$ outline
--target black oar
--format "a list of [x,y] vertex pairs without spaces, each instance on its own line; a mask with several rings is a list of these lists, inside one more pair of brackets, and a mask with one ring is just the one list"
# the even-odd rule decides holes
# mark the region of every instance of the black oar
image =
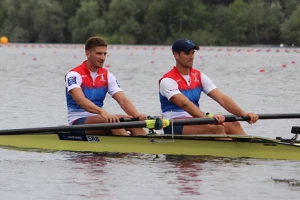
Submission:
[[[135,121],[133,122],[129,122],[111,123],[91,124],[80,125],[64,126],[41,127],[33,128],[10,129],[4,130],[0,130],[0,135],[12,135],[36,133],[45,133],[64,132],[68,131],[89,130],[110,129],[132,128],[147,128],[147,125],[146,121]],[[154,121],[156,120],[152,120],[150,121]]]
[[[173,125],[188,125],[207,124],[216,123],[217,121],[213,118],[193,118],[189,119],[185,119],[177,120],[173,120]],[[260,120],[263,119],[291,119],[300,118],[300,113],[284,113],[282,114],[258,114]],[[251,119],[248,117],[239,117],[232,115],[224,115],[225,117],[225,122],[245,121],[249,121]]]
[[[115,123],[88,124],[83,125],[63,126],[46,127],[28,128],[14,129],[0,130],[0,135],[14,135],[23,134],[50,133],[70,131],[87,130],[112,129],[129,128],[147,128],[152,129],[156,127],[156,122],[155,118],[150,120],[140,121],[125,122]],[[193,118],[189,119],[173,120],[173,122],[169,120],[164,120],[164,127],[169,126],[173,123],[173,125],[186,125],[207,124],[216,123],[217,121],[213,118]],[[290,113],[286,114],[259,114],[259,119],[285,119],[300,118],[300,113]],[[237,117],[233,115],[225,115],[225,122],[248,121],[250,117]]]

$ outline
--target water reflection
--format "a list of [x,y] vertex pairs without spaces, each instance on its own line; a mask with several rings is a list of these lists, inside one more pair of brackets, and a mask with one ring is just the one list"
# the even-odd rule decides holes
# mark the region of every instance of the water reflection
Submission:
[[[219,172],[222,167],[230,165],[233,167],[238,167],[242,165],[248,164],[247,160],[241,159],[221,158],[202,156],[174,156],[168,155],[166,157],[166,161],[173,166],[176,178],[176,181],[170,182],[167,184],[172,184],[176,186],[181,196],[201,196],[202,192],[200,191],[205,191],[204,186],[212,183],[206,178],[209,176],[214,176]],[[214,181],[218,181],[217,177]]]
[[[218,173],[225,166],[231,165],[233,167],[238,167],[248,165],[247,161],[239,159],[227,159],[207,157],[191,156],[182,156],[160,155],[157,157],[154,155],[117,153],[99,154],[89,153],[91,154],[76,154],[71,156],[70,160],[75,163],[78,164],[74,170],[79,170],[86,175],[86,179],[97,181],[99,187],[98,194],[109,198],[111,191],[118,187],[122,187],[121,191],[125,192],[132,191],[132,187],[138,187],[141,193],[150,192],[149,188],[161,187],[160,196],[164,193],[172,194],[176,194],[176,196],[189,199],[201,196],[207,184],[213,184],[214,181],[218,181],[217,177],[211,182],[208,177]],[[151,194],[152,195],[159,195],[157,194]]]
[[205,159],[197,157],[179,156],[173,156],[170,155],[166,156],[166,161],[171,164],[172,164],[175,170],[176,181],[172,182],[168,182],[168,184],[173,184],[180,191],[180,195],[183,196],[187,195],[198,196],[201,194],[200,189],[201,191],[200,182],[202,181],[201,176],[201,174],[203,170],[203,164],[206,162]]

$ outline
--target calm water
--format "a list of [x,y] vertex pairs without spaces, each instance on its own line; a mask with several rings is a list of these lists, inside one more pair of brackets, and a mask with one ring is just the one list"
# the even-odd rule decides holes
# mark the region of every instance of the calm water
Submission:
[[[219,159],[188,157],[172,157],[161,155],[158,159],[151,155],[127,154],[98,155],[60,152],[37,152],[0,149],[0,199],[70,199],[74,200],[87,199],[209,199],[217,200],[222,198],[231,199],[298,199],[300,194],[300,162],[246,159]],[[0,78],[1,92],[0,123],[2,129],[67,125],[64,91],[64,75],[72,68],[78,65],[85,59],[83,45],[13,44],[9,46],[0,46]],[[195,56],[195,67],[207,74],[222,91],[233,98],[244,110],[259,113],[291,113],[300,112],[298,103],[300,99],[299,69],[300,63],[299,49],[212,47],[203,47]],[[158,79],[175,64],[169,47],[159,46],[110,46],[106,66],[117,78],[126,95],[132,100],[140,112],[150,115],[160,115],[158,96]],[[274,138],[278,136],[289,138],[291,126],[300,124],[300,119],[294,120],[261,120],[253,126],[242,123],[248,134]],[[225,110],[204,95],[200,103],[203,111],[228,114]],[[109,96],[105,102],[105,108],[111,113],[123,113],[116,102]]]

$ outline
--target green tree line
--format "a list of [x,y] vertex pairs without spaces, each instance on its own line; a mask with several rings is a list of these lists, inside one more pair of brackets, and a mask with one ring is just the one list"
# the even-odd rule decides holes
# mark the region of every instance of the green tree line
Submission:
[[11,42],[50,43],[84,43],[88,37],[97,35],[102,37],[112,44],[170,44],[179,38],[188,38],[200,45],[241,45],[262,44],[277,45],[281,43],[300,46],[300,0],[182,0],[50,0],[0,0],[0,36],[7,36]]

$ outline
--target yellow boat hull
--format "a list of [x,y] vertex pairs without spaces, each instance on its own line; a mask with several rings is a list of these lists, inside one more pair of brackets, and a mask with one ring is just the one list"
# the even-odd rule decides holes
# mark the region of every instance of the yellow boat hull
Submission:
[[178,155],[216,156],[219,157],[242,158],[240,157],[267,159],[277,159],[300,160],[300,146],[297,144],[293,144],[283,143],[277,140],[250,136],[234,136],[230,137],[230,140],[227,140],[228,136],[219,136],[217,137],[213,135],[201,136],[173,136],[175,137],[164,135],[152,135],[136,137],[108,136],[91,136],[93,141],[60,140],[57,134],[26,134],[22,135],[0,135],[0,145],[3,146],[16,148],[37,149],[60,151],[94,152],[105,152],[134,153],[155,154]]

